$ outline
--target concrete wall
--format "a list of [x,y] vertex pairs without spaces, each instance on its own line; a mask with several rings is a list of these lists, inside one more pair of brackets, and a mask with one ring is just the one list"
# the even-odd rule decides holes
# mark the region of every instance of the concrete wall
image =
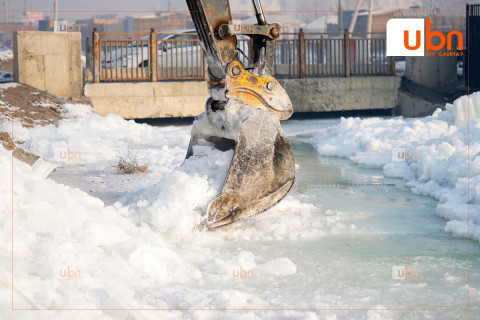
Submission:
[[[117,114],[125,118],[139,118],[189,117],[196,116],[204,111],[205,103],[208,97],[206,81],[176,81],[169,82],[107,83],[90,83],[85,86],[86,95],[90,97],[96,111],[101,115],[112,113]],[[369,109],[387,109],[396,107],[398,103],[398,90],[400,82],[400,77],[369,77],[293,79],[285,79],[279,80],[291,97],[295,112],[337,111]]]
[[405,76],[412,81],[441,92],[450,93],[456,91],[457,79],[457,57],[441,57],[437,56],[431,57],[424,56],[426,57],[406,57],[406,63]]
[[14,77],[15,81],[23,84],[29,85],[57,96],[69,98],[74,97],[79,97],[82,92],[83,81],[82,76],[81,53],[81,37],[79,32],[64,32],[60,33],[48,32],[26,31],[19,31],[14,33],[14,55],[16,58],[14,64]]
[[415,95],[409,92],[403,90],[399,90],[399,103],[397,107],[394,111],[394,115],[401,115],[405,117],[424,117],[432,115],[435,110],[440,107],[445,106],[431,101],[427,99],[420,96]]
[[370,77],[347,77],[312,78],[298,79],[280,79],[279,81],[289,94],[294,107],[294,112],[338,111],[372,109],[390,109],[396,107],[398,103],[398,89],[400,85],[400,78],[391,76],[374,76]]
[[[435,56],[409,57],[405,57],[406,64],[405,69],[405,77],[414,82],[435,90],[446,93],[452,93],[456,91],[456,87],[458,82],[457,77],[457,57],[441,56],[439,55],[448,52],[446,44],[443,49],[435,52]],[[432,40],[432,44],[437,45],[440,43],[440,38],[434,37]],[[455,35],[452,39],[452,48],[456,48],[457,37]]]
[[111,113],[117,114],[125,118],[157,118],[180,117],[189,117],[196,116],[204,111],[206,101],[209,96],[207,90],[207,84],[203,81],[177,81],[173,82],[102,83],[90,83],[85,85],[85,94],[90,97],[96,112],[101,115],[105,115]]

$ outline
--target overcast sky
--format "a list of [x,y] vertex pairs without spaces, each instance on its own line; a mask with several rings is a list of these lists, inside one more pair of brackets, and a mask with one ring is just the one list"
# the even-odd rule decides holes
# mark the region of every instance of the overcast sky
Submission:
[[[76,11],[71,13],[63,12],[59,12],[59,18],[63,18],[71,20],[90,17],[94,15],[108,14],[114,11],[155,11],[188,10],[184,0],[74,0],[58,0],[58,11]],[[277,10],[276,6],[280,6],[280,10],[335,10],[338,5],[338,0],[263,0],[262,2],[267,8],[274,8],[271,10]],[[8,11],[17,10],[42,11],[52,11],[43,13],[44,16],[53,16],[53,7],[54,0],[7,0],[8,4]],[[466,0],[433,0],[434,6],[444,10],[465,10]],[[251,4],[251,0],[231,0],[232,6],[232,10],[252,10]],[[344,10],[353,10],[353,5],[358,0],[343,0],[344,4]],[[375,9],[395,9],[393,8],[382,8],[382,4],[382,0],[375,0]],[[136,13],[130,12],[117,12],[119,16],[131,15]],[[14,21],[20,20],[21,13],[14,13]],[[2,16],[4,16],[4,0],[0,0]],[[363,7],[368,8],[368,0],[363,0]],[[469,0],[468,3],[480,3],[480,0]],[[431,0],[422,0],[429,4]],[[97,11],[95,12],[80,12],[82,11]],[[391,3],[389,0],[383,3]]]

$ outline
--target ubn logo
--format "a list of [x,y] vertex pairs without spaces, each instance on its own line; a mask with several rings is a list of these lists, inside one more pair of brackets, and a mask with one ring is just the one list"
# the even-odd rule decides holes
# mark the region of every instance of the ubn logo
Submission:
[[392,269],[392,279],[396,280],[413,279],[418,279],[419,275],[419,271],[417,270],[412,270],[405,266],[393,266]]
[[418,152],[409,151],[407,148],[393,148],[392,151],[392,161],[418,161],[419,157],[419,156]]
[[55,268],[55,272],[54,275],[56,279],[77,279],[81,278],[81,274],[80,270],[75,270],[70,268],[70,266],[59,266]]
[[234,277],[239,277],[242,279],[249,278],[253,278],[254,274],[254,271],[252,270],[244,270],[243,271],[242,266],[240,266],[240,269],[235,272],[235,270],[232,271]]
[[55,159],[59,161],[80,161],[81,159],[81,153],[79,152],[71,152],[69,148],[65,149],[61,148],[63,149],[55,149],[54,151]]
[[[446,45],[448,50],[452,50],[453,35],[457,36],[458,50],[463,50],[463,34],[459,31],[451,31],[445,36],[441,31],[431,31],[431,21],[428,17],[427,19],[390,19],[387,23],[386,39],[387,45],[387,56],[425,56],[425,50],[428,50],[427,55],[431,56],[435,55],[436,51],[442,50]],[[437,36],[440,41],[437,45],[433,44],[432,39]],[[450,55],[461,55],[456,52],[452,52]]]

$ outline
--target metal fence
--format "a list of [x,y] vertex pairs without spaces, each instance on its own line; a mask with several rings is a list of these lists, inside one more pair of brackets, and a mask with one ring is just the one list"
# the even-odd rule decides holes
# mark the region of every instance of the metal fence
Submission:
[[151,80],[151,71],[145,61],[150,61],[150,56],[151,46],[150,41],[140,38],[135,38],[133,39],[98,39],[98,45],[100,46],[101,60],[100,80],[103,81],[128,80]]
[[394,57],[386,57],[386,38],[377,38],[373,37],[367,38],[355,38],[355,33],[351,39],[350,37],[350,61],[351,69],[350,71],[351,75],[377,75],[394,74],[394,70],[395,66],[394,61]]
[[337,33],[305,33],[301,31],[297,34],[288,34],[276,42],[275,72],[277,77],[293,78],[334,76],[393,75],[395,62],[393,57],[386,57],[386,44],[385,35],[373,33],[369,35],[361,34]]
[[[168,34],[157,33],[153,30],[149,33],[101,33],[94,30],[91,45],[87,43],[86,50],[87,66],[92,72],[94,82],[135,81],[148,81],[190,79],[201,80],[205,78],[205,60],[198,40],[186,37],[195,38],[196,34],[179,34],[186,39],[165,39]],[[118,39],[119,35],[124,37]]]
[[[149,33],[99,33],[94,29],[92,41],[87,39],[87,66],[93,73],[93,82],[126,81],[196,80],[206,80],[207,67],[200,44],[195,34],[176,34],[176,36],[157,33],[153,30]],[[301,32],[284,34],[276,43],[274,67],[275,76],[281,78],[292,78],[338,76],[394,75],[394,58],[386,56],[385,34],[313,33]],[[239,59],[247,68],[251,62],[248,57],[251,51],[252,43],[250,39],[241,38],[236,42],[239,49]],[[122,34],[124,38],[112,38]]]

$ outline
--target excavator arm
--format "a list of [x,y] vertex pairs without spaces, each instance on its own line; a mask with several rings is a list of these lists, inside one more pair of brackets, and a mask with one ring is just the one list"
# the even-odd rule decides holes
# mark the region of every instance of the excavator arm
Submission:
[[[260,213],[275,205],[286,195],[293,185],[295,165],[291,146],[280,125],[280,121],[288,120],[293,111],[292,105],[287,93],[273,76],[275,51],[275,41],[280,35],[281,29],[279,25],[267,23],[259,0],[253,0],[258,24],[250,25],[234,25],[228,0],[187,0],[187,4],[198,34],[208,67],[208,89],[211,96],[206,103],[206,111],[194,121],[187,158],[193,155],[195,144],[212,143],[219,149],[224,150],[234,147],[234,155],[220,195],[209,204],[206,215],[206,224],[211,228],[219,227]],[[239,54],[247,54],[237,48],[237,36],[243,35],[252,39],[248,55],[249,66],[244,66],[239,59]]]

